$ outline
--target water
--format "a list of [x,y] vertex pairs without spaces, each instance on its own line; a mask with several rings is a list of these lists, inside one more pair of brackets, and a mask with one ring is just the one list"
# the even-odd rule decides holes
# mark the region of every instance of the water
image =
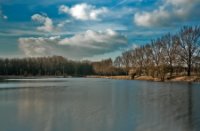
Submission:
[[60,79],[52,78],[50,79],[38,79],[30,80],[22,79],[20,80],[12,79],[0,82],[0,131],[200,131],[200,85],[197,83],[192,84],[188,83],[173,83],[151,82],[139,81],[117,80],[103,79],[81,78],[72,78]]

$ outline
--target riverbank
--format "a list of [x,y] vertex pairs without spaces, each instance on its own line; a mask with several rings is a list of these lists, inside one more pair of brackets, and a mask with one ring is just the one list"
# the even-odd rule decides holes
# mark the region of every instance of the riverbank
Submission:
[[73,76],[14,76],[10,75],[12,76],[0,76],[0,80],[11,79],[38,79],[39,78],[43,79],[48,78],[70,78]]
[[[0,80],[9,79],[35,79],[42,78],[40,79],[51,78],[66,78],[77,77],[94,78],[98,78],[111,79],[128,80],[137,80],[154,81],[158,81],[156,82],[162,81],[161,79],[150,76],[137,76],[133,79],[129,76],[125,75],[119,76],[103,76],[93,75],[91,76],[0,76]],[[170,79],[165,79],[165,81],[172,82],[200,82],[200,76],[178,76],[174,77]]]
[[[162,80],[158,78],[154,78],[151,76],[140,76],[136,77],[133,79],[130,78],[132,77],[128,76],[87,76],[87,78],[99,78],[114,79],[118,79],[131,80],[139,80],[154,81],[162,81]],[[177,76],[175,77],[174,77],[170,79],[166,79],[165,81],[180,82],[200,82],[200,77],[198,76]]]

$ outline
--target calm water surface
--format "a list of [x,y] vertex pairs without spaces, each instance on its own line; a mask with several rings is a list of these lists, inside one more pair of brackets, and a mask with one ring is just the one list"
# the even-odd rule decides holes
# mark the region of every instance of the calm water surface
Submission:
[[82,78],[75,78],[57,79],[52,78],[50,79],[24,79],[18,80],[12,79],[0,82],[0,131],[200,131],[200,84],[196,83],[192,84],[186,83],[171,83],[151,82],[139,81],[117,80],[102,79]]

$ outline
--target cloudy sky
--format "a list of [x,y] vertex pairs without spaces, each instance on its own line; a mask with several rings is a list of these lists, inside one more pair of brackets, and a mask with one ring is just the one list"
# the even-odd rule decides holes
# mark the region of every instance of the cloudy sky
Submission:
[[173,33],[180,29],[181,26],[188,25],[198,25],[200,22],[200,0],[25,0],[0,0],[0,57],[30,57],[58,55],[61,55],[71,59],[81,60],[85,59],[94,60],[98,60],[110,57],[113,58],[115,57],[124,51],[147,43],[151,40],[169,32]]

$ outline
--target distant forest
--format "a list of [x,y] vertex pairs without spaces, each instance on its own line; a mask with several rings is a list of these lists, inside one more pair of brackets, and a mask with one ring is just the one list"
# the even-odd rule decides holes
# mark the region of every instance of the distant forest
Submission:
[[123,69],[119,69],[114,67],[111,59],[103,60],[99,62],[81,61],[82,62],[69,60],[61,56],[54,56],[50,57],[40,57],[26,58],[0,59],[0,75],[3,76],[76,76],[97,75],[121,75],[125,74]]
[[181,27],[180,31],[173,35],[169,33],[146,44],[141,46],[124,52],[113,61],[111,58],[97,62],[83,61],[75,61],[69,60],[61,56],[44,57],[34,58],[26,58],[0,59],[0,75],[2,76],[6,75],[7,76],[11,75],[22,76],[75,76],[98,75],[129,75],[133,77],[145,75],[159,78],[163,80],[174,76],[185,75],[189,76],[194,75],[200,75],[200,26],[190,27],[186,26],[182,28]]

